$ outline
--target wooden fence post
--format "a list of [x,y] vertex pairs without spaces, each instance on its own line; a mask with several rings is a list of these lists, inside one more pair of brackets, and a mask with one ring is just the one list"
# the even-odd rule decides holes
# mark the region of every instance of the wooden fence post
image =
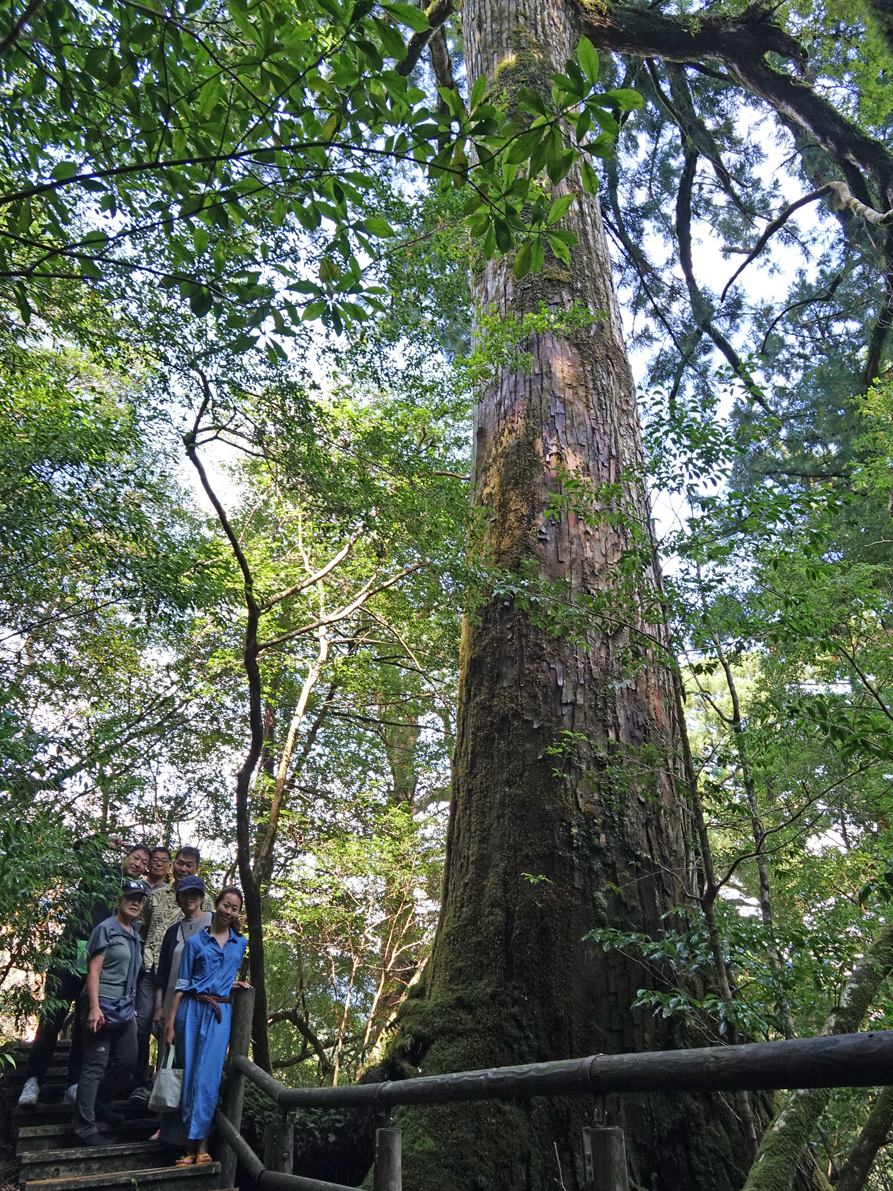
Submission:
[[380,1128],[376,1130],[375,1141],[374,1191],[402,1191],[402,1132],[395,1128]]
[[593,1188],[597,1191],[629,1191],[624,1134],[622,1129],[618,1127],[609,1128],[583,1128],[584,1185]]
[[[250,1043],[255,992],[253,988],[242,989],[236,988],[233,992],[232,1021],[228,1057],[228,1069],[222,1107],[222,1112],[232,1124],[236,1131],[240,1131],[245,1092],[245,1076],[233,1067],[232,1058],[236,1055],[243,1055],[247,1057]],[[221,1169],[220,1188],[232,1188],[235,1181],[237,1158],[231,1147],[221,1139],[219,1143]]]
[[293,1174],[294,1140],[294,1123],[286,1114],[281,1114],[276,1120],[266,1127],[264,1134],[264,1165],[267,1170],[279,1173]]

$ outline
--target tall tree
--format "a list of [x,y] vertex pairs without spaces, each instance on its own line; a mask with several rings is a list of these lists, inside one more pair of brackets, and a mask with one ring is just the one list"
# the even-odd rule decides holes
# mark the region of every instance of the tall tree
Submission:
[[[532,369],[506,368],[484,387],[474,418],[473,499],[487,527],[477,550],[509,575],[465,624],[443,911],[422,997],[407,1002],[390,1074],[426,1073],[685,1044],[675,1027],[629,1008],[647,977],[639,963],[616,953],[596,958],[582,940],[588,930],[623,923],[652,934],[662,931],[665,916],[692,899],[697,883],[691,812],[679,768],[679,729],[653,556],[634,393],[596,200],[582,196],[564,225],[579,243],[551,258],[539,275],[518,280],[505,261],[479,263],[472,279],[479,333],[489,313],[524,319],[543,304],[562,312],[578,306],[592,315],[581,326],[531,336]],[[506,1106],[402,1114],[409,1178],[417,1188],[579,1186],[578,1127],[589,1110],[551,1101],[529,1108]],[[667,1099],[610,1104],[610,1117],[626,1128],[637,1183],[658,1188],[723,1188],[741,1185],[749,1150],[732,1105],[718,1099],[687,1102]],[[551,76],[573,56],[577,40],[567,8],[558,0],[519,13],[501,0],[470,0],[463,12],[469,78],[486,78],[499,103],[548,103]],[[590,624],[568,634],[544,617],[526,593],[545,586],[560,604],[589,610]],[[596,55],[582,54],[587,74],[597,71]]]

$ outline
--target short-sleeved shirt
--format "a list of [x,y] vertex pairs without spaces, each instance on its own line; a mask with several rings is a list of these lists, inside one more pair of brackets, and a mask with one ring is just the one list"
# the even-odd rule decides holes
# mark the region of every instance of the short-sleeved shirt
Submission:
[[222,948],[211,934],[209,928],[204,928],[186,941],[181,958],[179,977],[176,983],[176,990],[228,996],[237,976],[240,964],[247,948],[247,940],[230,929],[228,938]]
[[96,926],[88,938],[86,951],[88,960],[97,955],[103,955],[103,964],[100,972],[99,995],[112,999],[134,995],[142,961],[139,937],[134,929],[125,928],[116,917],[109,917]]
[[[160,958],[161,949],[165,934],[172,925],[182,920],[184,916],[176,900],[176,895],[173,885],[163,885],[155,888],[146,899],[142,910],[134,925],[138,931],[142,926],[146,927],[144,954],[144,961],[147,972],[153,972]],[[206,894],[202,904],[202,911],[212,911],[214,907],[210,896]]]

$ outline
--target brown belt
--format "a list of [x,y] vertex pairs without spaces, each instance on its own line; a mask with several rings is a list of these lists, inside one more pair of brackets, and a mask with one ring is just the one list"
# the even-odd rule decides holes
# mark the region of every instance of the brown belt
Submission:
[[214,1009],[217,1021],[222,1023],[222,1012],[220,1006],[223,1004],[231,1004],[232,997],[203,992],[197,992],[193,990],[189,990],[185,995],[190,996],[203,1003],[212,1005]]

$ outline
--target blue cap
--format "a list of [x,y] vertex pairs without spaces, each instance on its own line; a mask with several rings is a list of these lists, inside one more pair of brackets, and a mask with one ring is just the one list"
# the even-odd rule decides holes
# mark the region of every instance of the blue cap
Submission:
[[125,879],[121,884],[121,897],[131,897],[135,896],[146,897],[151,892],[149,887],[144,881],[133,881]]
[[205,896],[206,890],[203,880],[197,876],[186,876],[180,880],[177,886],[177,895],[184,892],[191,891],[195,891]]

